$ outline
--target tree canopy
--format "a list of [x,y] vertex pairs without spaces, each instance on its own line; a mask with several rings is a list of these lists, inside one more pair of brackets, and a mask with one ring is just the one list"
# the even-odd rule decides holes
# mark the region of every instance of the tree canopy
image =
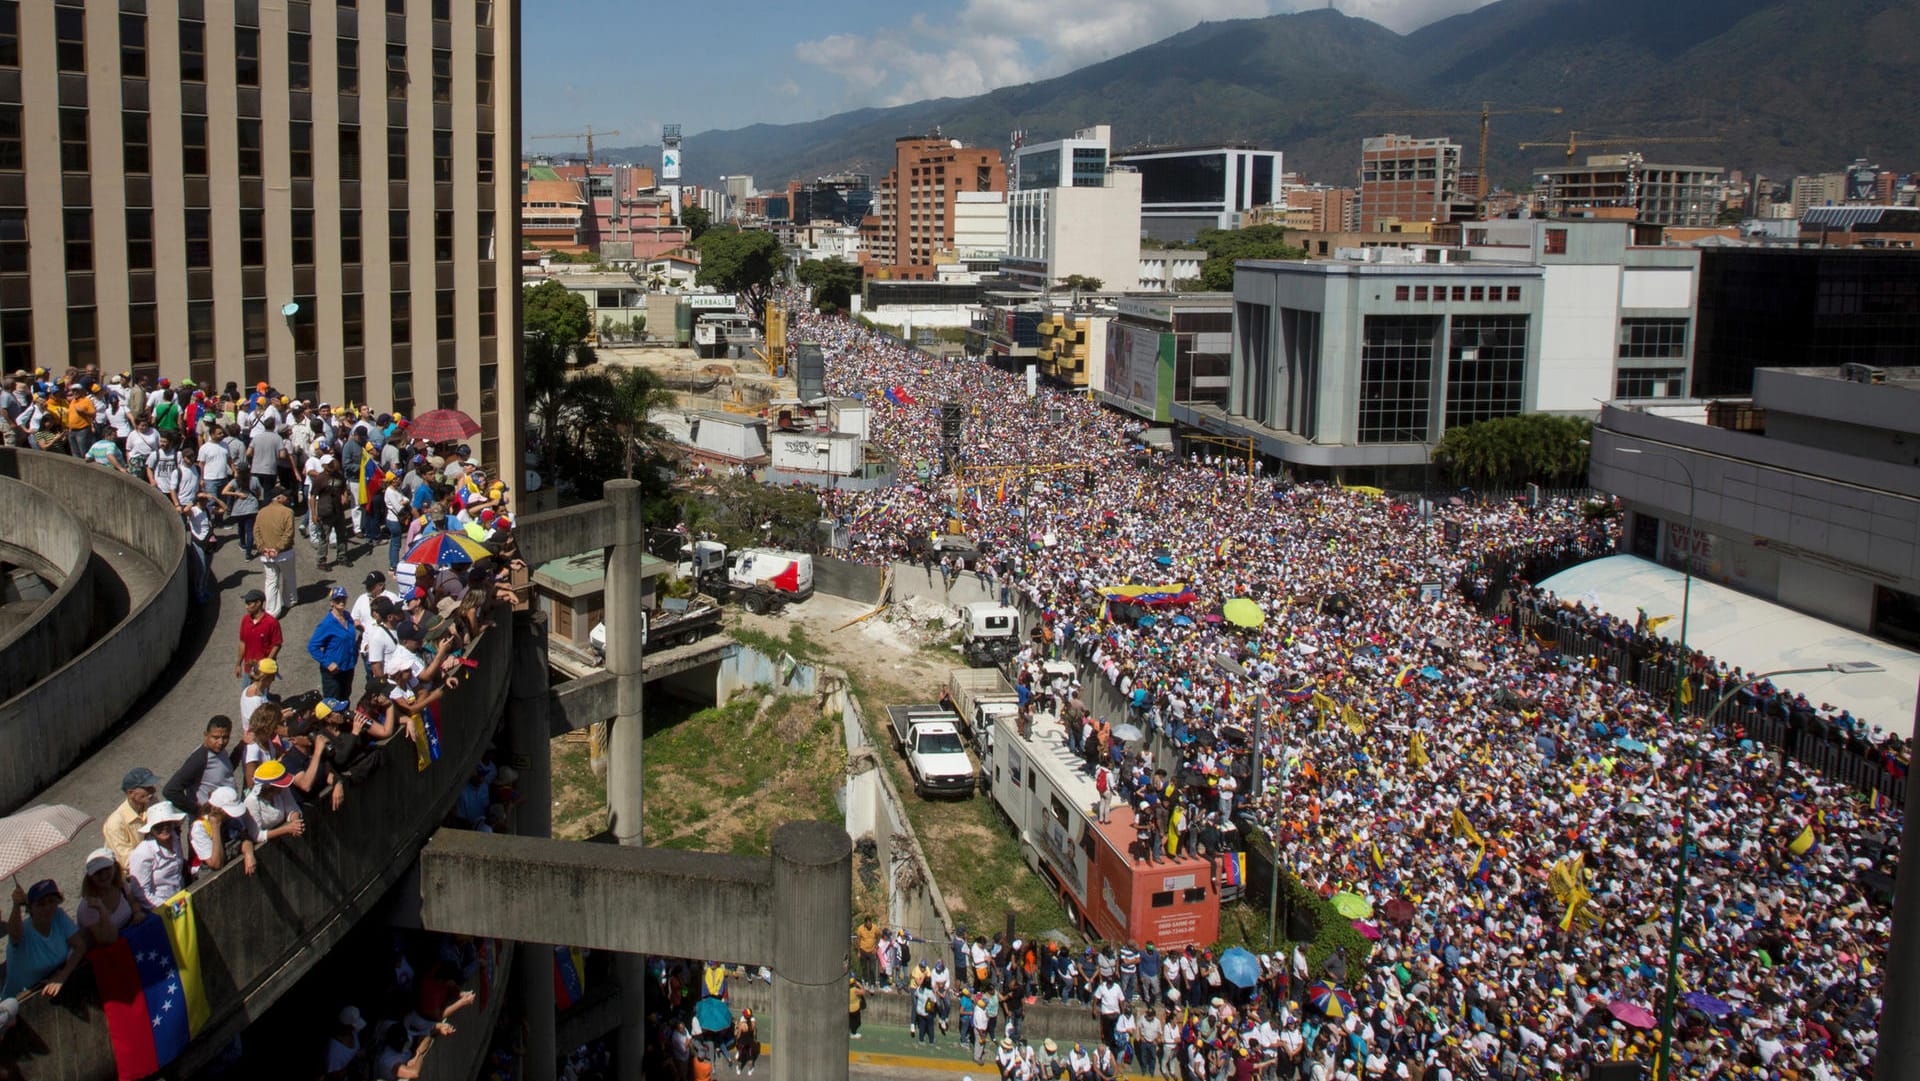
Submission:
[[1103,280],[1097,277],[1077,274],[1069,274],[1059,279],[1057,283],[1051,288],[1055,291],[1064,290],[1096,292],[1103,288],[1104,284]]
[[526,334],[539,336],[569,349],[585,339],[594,324],[584,297],[569,290],[558,280],[549,280],[524,291],[523,308],[523,322]]
[[782,250],[778,239],[769,232],[717,228],[708,230],[696,245],[701,255],[701,264],[695,280],[698,285],[709,286],[738,295],[744,303],[744,309],[758,318],[772,284],[783,266]]
[[1305,250],[1285,244],[1285,230],[1281,226],[1264,225],[1235,230],[1203,229],[1196,239],[1195,246],[1207,253],[1198,279],[1186,279],[1183,288],[1211,291],[1232,291],[1235,263],[1242,260],[1263,259],[1280,260],[1306,258]]
[[698,242],[712,227],[711,214],[703,207],[696,205],[688,205],[681,208],[681,224],[689,230],[689,242]]
[[1457,482],[1484,485],[1517,485],[1527,483],[1565,485],[1582,483],[1587,473],[1591,422],[1585,418],[1535,413],[1483,421],[1449,428],[1432,454],[1435,462],[1445,467]]
[[849,308],[852,293],[860,289],[863,275],[860,267],[836,256],[821,260],[807,260],[801,263],[796,274],[799,281],[813,290],[813,304],[818,311],[831,311]]

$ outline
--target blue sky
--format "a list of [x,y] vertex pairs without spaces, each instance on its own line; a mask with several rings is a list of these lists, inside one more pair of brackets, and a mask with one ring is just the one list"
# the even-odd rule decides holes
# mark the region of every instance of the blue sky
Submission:
[[[853,108],[892,105],[931,97],[964,96],[1063,73],[1148,44],[1206,20],[1258,16],[1322,5],[1325,0],[832,0],[818,5],[776,0],[737,0],[666,7],[625,0],[523,0],[524,126],[529,134],[580,132],[585,125],[623,133],[599,145],[639,145],[657,140],[662,122],[678,122],[685,132],[817,119]],[[1333,0],[1340,10],[1403,31],[1484,4],[1488,0]],[[564,140],[540,140],[529,148],[561,154],[581,148]]]

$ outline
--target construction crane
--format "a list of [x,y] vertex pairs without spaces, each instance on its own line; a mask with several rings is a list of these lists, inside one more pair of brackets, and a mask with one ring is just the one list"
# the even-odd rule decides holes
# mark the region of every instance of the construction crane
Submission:
[[1479,116],[1479,148],[1478,164],[1481,180],[1481,196],[1483,203],[1491,189],[1488,159],[1488,146],[1490,119],[1495,116],[1530,114],[1562,114],[1563,107],[1522,105],[1495,107],[1496,103],[1484,100],[1479,110],[1382,110],[1363,112],[1354,115],[1365,118],[1400,117],[1451,118]]
[[567,139],[585,139],[588,165],[595,164],[594,147],[595,136],[617,136],[623,133],[618,130],[605,130],[596,132],[589,124],[584,132],[535,135],[528,138],[540,140]]
[[1560,148],[1564,150],[1568,164],[1572,164],[1578,149],[1584,147],[1588,149],[1607,148],[1629,148],[1643,145],[1705,143],[1722,141],[1716,136],[1615,137],[1581,140],[1580,131],[1570,131],[1566,141],[1532,141],[1518,143],[1519,149],[1550,148]]

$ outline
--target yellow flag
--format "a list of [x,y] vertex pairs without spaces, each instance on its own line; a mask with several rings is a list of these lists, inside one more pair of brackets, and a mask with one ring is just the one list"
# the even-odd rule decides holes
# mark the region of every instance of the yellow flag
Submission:
[[1690,678],[1683,678],[1680,685],[1678,696],[1679,701],[1684,705],[1690,705],[1694,699],[1694,694]]
[[1675,618],[1672,614],[1650,618],[1646,624],[1646,630],[1651,631],[1657,630],[1661,626]]
[[1484,847],[1484,841],[1464,814],[1459,808],[1455,808],[1452,813],[1452,825],[1455,836],[1466,837],[1473,845]]
[[1795,856],[1805,855],[1813,846],[1816,838],[1812,825],[1808,824],[1802,831],[1788,846],[1788,852]]
[[1371,846],[1371,857],[1374,864],[1377,869],[1384,870],[1384,860],[1376,843]]
[[1177,855],[1178,849],[1178,836],[1183,823],[1184,816],[1181,809],[1176,806],[1171,811],[1165,844],[1169,857]]
[[197,927],[190,894],[183,890],[172,897],[159,909],[157,915],[163,919],[174,955],[184,1007],[187,1012],[189,1034],[199,1034],[209,1018],[210,1010],[204,990],[197,939]]
[[1424,768],[1428,765],[1430,760],[1426,750],[1424,737],[1423,733],[1416,732],[1412,736],[1409,747],[1409,761],[1416,768]]
[[1365,735],[1367,728],[1363,720],[1349,703],[1341,707],[1341,718],[1346,727],[1355,735]]

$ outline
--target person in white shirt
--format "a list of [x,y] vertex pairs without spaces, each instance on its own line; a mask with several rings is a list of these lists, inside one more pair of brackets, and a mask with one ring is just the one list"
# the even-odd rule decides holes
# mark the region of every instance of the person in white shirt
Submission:
[[397,607],[383,597],[371,603],[371,619],[364,630],[360,649],[371,678],[391,678],[388,666],[394,652],[401,649],[393,632],[397,617]]
[[351,620],[363,637],[377,621],[373,618],[372,605],[377,598],[383,597],[397,607],[400,602],[399,596],[386,588],[387,576],[382,572],[375,570],[369,572],[363,583],[365,592],[355,600],[350,612]]
[[230,449],[224,439],[223,429],[216,424],[209,433],[209,438],[201,444],[197,457],[204,490],[215,496],[225,487],[231,477]]
[[140,830],[144,838],[135,848],[129,859],[129,876],[148,907],[158,907],[186,886],[186,858],[180,826],[186,816],[169,801],[162,800],[148,806]]

